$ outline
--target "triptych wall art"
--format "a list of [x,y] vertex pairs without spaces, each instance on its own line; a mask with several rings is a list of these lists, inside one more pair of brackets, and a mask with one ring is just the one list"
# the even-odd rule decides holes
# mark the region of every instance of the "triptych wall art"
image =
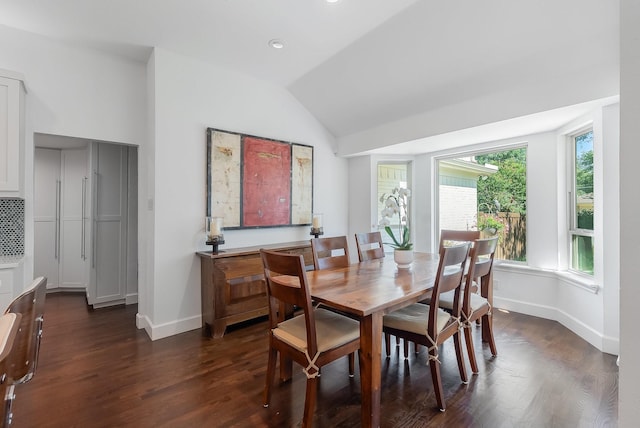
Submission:
[[304,145],[211,128],[207,128],[207,217],[223,217],[225,229],[236,229],[311,225],[313,205],[313,147]]

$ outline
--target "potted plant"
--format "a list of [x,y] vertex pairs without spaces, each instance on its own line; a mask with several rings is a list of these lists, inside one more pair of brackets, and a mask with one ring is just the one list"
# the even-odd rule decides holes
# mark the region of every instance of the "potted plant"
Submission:
[[500,233],[500,241],[502,241],[502,235],[501,231],[505,228],[505,223],[490,213],[486,213],[478,212],[477,217],[476,227],[483,235],[483,237],[490,237]]
[[[389,194],[383,194],[379,201],[385,205],[381,213],[381,218],[379,226],[383,228],[392,240],[388,245],[394,248],[394,259],[400,268],[408,268],[413,260],[413,244],[411,238],[408,203],[411,193],[410,189],[402,188],[396,188]],[[391,224],[391,219],[398,215],[398,232],[397,237],[392,229]]]

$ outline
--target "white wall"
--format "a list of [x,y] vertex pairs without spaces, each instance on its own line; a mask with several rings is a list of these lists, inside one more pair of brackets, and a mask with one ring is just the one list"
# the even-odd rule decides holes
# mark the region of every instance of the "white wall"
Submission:
[[53,134],[140,145],[144,144],[146,136],[145,93],[145,64],[90,50],[70,46],[36,35],[0,26],[0,68],[16,71],[24,75],[28,92],[26,96],[25,151],[24,175],[25,179],[25,256],[24,285],[29,284],[33,276],[33,174],[34,132]]
[[638,283],[640,276],[640,264],[638,260],[640,237],[640,229],[637,222],[640,217],[640,198],[638,198],[638,161],[640,157],[640,146],[637,139],[640,134],[640,69],[640,52],[638,48],[640,41],[640,3],[636,0],[621,0],[621,61],[620,156],[619,160],[620,174],[620,228],[622,232],[620,246],[620,342],[619,427],[636,427],[640,418],[640,370],[637,365],[640,360],[640,341],[638,341],[638,327],[640,323],[640,312],[637,307],[640,300],[640,287]]
[[349,215],[349,231],[348,235],[351,252],[351,262],[358,262],[357,249],[354,237],[355,233],[364,233],[377,230],[378,217],[377,200],[377,165],[374,165],[370,156],[363,156],[348,159]]
[[[347,160],[336,158],[331,147],[334,142],[326,131],[289,93],[278,87],[164,50],[156,49],[149,67],[153,67],[154,77],[153,95],[155,99],[154,107],[149,109],[155,138],[152,147],[155,162],[148,175],[148,193],[153,202],[153,210],[147,210],[140,221],[153,224],[153,248],[148,249],[150,261],[146,271],[150,288],[146,294],[150,307],[145,306],[144,320],[139,318],[139,325],[145,327],[153,339],[201,327],[200,294],[200,261],[194,252],[209,249],[205,244],[204,229],[206,182],[206,128],[212,127],[314,146],[314,211],[323,212],[325,236],[348,234],[348,217]],[[309,227],[227,230],[224,246],[229,248],[309,239]]]

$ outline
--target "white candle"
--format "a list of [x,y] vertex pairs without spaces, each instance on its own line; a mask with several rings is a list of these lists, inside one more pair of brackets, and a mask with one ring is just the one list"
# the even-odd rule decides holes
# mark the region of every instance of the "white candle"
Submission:
[[216,236],[221,235],[221,233],[220,228],[218,224],[217,219],[212,219],[210,223],[210,235],[212,236]]
[[314,216],[312,222],[312,226],[314,229],[318,229],[323,226],[322,225],[321,222],[321,218],[318,216]]

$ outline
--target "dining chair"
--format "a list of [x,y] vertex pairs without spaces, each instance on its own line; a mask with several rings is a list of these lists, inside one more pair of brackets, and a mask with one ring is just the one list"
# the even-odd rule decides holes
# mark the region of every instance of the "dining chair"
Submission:
[[[499,237],[495,236],[491,238],[474,240],[474,245],[470,252],[468,273],[464,281],[462,307],[462,316],[461,320],[468,354],[473,374],[479,372],[475,354],[471,328],[474,322],[481,320],[483,340],[488,342],[493,356],[498,356],[492,326],[493,319],[492,315],[493,301],[493,263]],[[448,293],[440,298],[440,306],[446,310],[452,310],[453,304],[453,296]],[[479,285],[481,294],[473,292]]]
[[[466,345],[473,373],[478,373],[478,368],[474,350],[471,328],[474,321],[481,320],[482,336],[483,340],[488,342],[493,356],[498,356],[493,331],[493,268],[494,258],[499,238],[497,236],[488,239],[476,240],[473,251],[471,255],[469,272],[466,280],[462,311]],[[480,294],[473,292],[479,286]]]
[[[470,230],[462,230],[444,229],[440,231],[439,251],[441,251],[444,247],[467,242],[472,244],[475,240],[480,238],[480,231]],[[441,297],[441,301],[448,298],[448,299],[452,300],[453,293],[448,293],[450,296],[445,295]],[[408,345],[405,341],[404,352],[405,359],[407,358],[408,350]],[[430,304],[431,298],[429,297],[420,303]],[[419,344],[415,343],[415,353],[419,353]],[[478,288],[475,288],[471,291],[476,292]]]
[[[264,394],[264,406],[269,407],[278,351],[283,356],[292,360],[301,365],[307,378],[304,414],[302,423],[302,427],[311,427],[317,392],[317,380],[321,367],[341,357],[353,354],[360,349],[360,325],[357,321],[326,309],[313,307],[310,294],[302,255],[294,255],[265,250],[261,250],[269,307],[269,348],[266,384]],[[288,318],[283,315],[290,312],[294,306],[302,310],[298,315]],[[349,375],[353,376],[353,367],[350,360]]]
[[11,402],[7,400],[7,393],[10,386],[9,377],[9,368],[17,334],[20,327],[21,315],[12,313],[0,315],[0,397],[5,397],[5,402],[2,406],[2,418],[0,421],[2,427],[8,427],[11,423]]
[[35,374],[37,366],[43,329],[47,279],[43,276],[33,280],[28,289],[14,299],[6,309],[5,314],[13,313],[21,315],[19,327],[14,346],[7,371],[8,377],[8,388],[5,398],[6,414],[9,421],[12,417],[11,407],[15,396],[15,386],[30,381]]
[[350,263],[349,252],[347,238],[346,236],[337,236],[339,237],[315,238],[311,239],[311,244],[314,263],[315,270],[342,267],[347,267]]
[[377,230],[376,232],[362,233],[356,233],[355,238],[357,246],[359,261],[361,262],[369,260],[384,258],[385,256],[381,233]]
[[27,290],[15,298],[9,305],[4,313],[20,313],[22,318],[17,340],[19,352],[16,354],[20,357],[14,360],[14,365],[11,372],[14,383],[25,383],[32,379],[36,371],[43,329],[47,279],[44,277],[39,277],[32,281]]
[[[461,308],[461,286],[469,251],[470,244],[464,243],[455,246],[445,247],[440,251],[440,257],[430,305],[416,303],[404,308],[391,312],[383,317],[383,331],[427,347],[428,351],[428,360],[438,407],[443,412],[446,408],[440,370],[441,362],[439,358],[438,347],[449,338],[453,337],[454,344],[460,376],[463,383],[468,383],[468,378],[462,352],[462,347],[460,326]],[[439,298],[441,293],[453,291],[455,296],[453,309],[451,313],[439,308]],[[390,351],[389,342],[385,350]]]

